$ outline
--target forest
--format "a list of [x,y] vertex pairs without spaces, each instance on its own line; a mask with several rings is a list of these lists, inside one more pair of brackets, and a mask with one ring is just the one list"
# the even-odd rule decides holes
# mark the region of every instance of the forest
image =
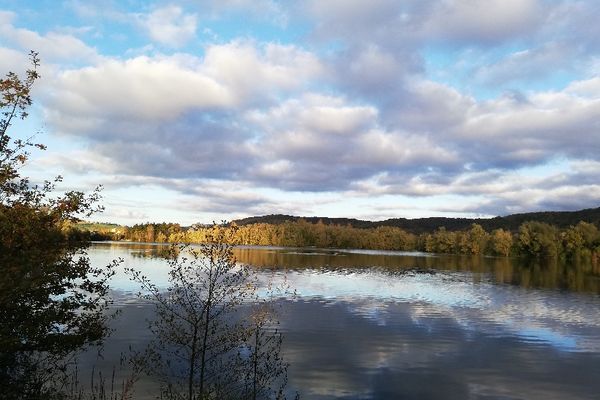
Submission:
[[[302,218],[275,223],[256,222],[241,224],[235,221],[228,224],[223,224],[221,229],[234,229],[233,241],[237,245],[252,245],[354,249],[394,250],[401,251],[418,251],[434,253],[503,256],[561,257],[591,256],[595,258],[600,254],[600,232],[596,224],[584,221],[580,221],[565,228],[534,220],[523,222],[514,230],[499,228],[487,230],[478,223],[472,223],[465,229],[451,230],[442,225],[429,232],[415,233],[394,226],[356,227],[349,224],[325,223],[321,218],[314,223]],[[130,227],[121,227],[87,224],[81,226],[90,232],[94,240],[119,240],[139,242],[205,243],[209,228],[199,224],[189,227],[183,227],[178,224],[166,223],[147,223],[134,225]]]

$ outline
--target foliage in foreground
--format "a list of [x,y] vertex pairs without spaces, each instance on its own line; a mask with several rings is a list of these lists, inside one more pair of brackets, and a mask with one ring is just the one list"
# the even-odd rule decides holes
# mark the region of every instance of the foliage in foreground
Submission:
[[10,129],[14,122],[27,117],[27,109],[32,103],[30,92],[34,83],[39,77],[37,70],[39,63],[37,54],[31,52],[32,67],[22,81],[16,73],[8,73],[0,82],[0,107],[2,114],[0,121],[0,277],[0,398],[15,399],[59,399],[67,379],[65,360],[69,355],[87,345],[100,342],[107,333],[106,318],[108,280],[112,273],[112,267],[96,268],[91,266],[85,252],[88,242],[73,240],[69,227],[80,217],[88,217],[99,209],[96,204],[99,199],[98,190],[89,195],[75,191],[59,194],[53,192],[55,184],[61,177],[36,185],[20,173],[29,158],[29,150],[33,148],[44,150],[45,146],[33,142],[33,137],[21,139],[11,135]]

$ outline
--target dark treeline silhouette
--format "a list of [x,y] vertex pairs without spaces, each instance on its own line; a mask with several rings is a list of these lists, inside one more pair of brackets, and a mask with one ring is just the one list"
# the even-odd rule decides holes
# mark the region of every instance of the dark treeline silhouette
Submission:
[[[387,226],[380,226],[369,228],[359,228],[351,225],[325,224],[321,219],[314,223],[302,218],[297,220],[278,223],[255,223],[240,225],[233,221],[225,230],[235,226],[235,243],[243,245],[257,245],[299,247],[343,248],[410,251],[422,251],[435,253],[502,256],[521,255],[540,257],[577,256],[581,255],[596,257],[600,252],[600,232],[595,224],[583,220],[564,228],[538,221],[527,221],[522,223],[514,230],[499,228],[487,231],[481,224],[473,223],[462,230],[452,230],[442,226],[430,232],[416,234],[397,227]],[[113,233],[103,232],[104,237],[111,239],[144,242],[169,242],[206,243],[209,227],[198,225],[188,228],[183,228],[179,225],[166,223],[156,224],[149,223],[125,227]]]
[[487,231],[502,229],[516,232],[523,223],[530,221],[543,222],[563,229],[582,221],[600,225],[600,207],[575,211],[549,211],[514,214],[489,218],[460,218],[434,217],[410,219],[404,218],[395,218],[382,221],[369,221],[350,218],[306,217],[302,217],[278,214],[272,215],[250,217],[233,221],[239,226],[259,223],[276,224],[282,224],[286,222],[304,220],[311,223],[321,222],[327,225],[349,225],[356,228],[374,228],[382,226],[397,227],[414,234],[429,233],[443,227],[448,230],[453,231],[466,230],[474,223],[480,225]]

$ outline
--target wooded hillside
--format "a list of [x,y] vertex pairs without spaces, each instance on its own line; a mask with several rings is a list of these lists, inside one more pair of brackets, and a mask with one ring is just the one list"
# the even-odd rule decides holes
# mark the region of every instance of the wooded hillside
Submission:
[[287,222],[296,222],[302,219],[311,223],[321,222],[327,225],[349,225],[355,228],[374,228],[382,226],[396,227],[415,234],[430,233],[442,227],[450,231],[465,230],[475,223],[481,226],[487,231],[502,229],[517,232],[521,224],[528,221],[544,222],[562,229],[578,223],[582,221],[595,224],[600,227],[600,206],[599,208],[587,209],[576,211],[555,211],[524,213],[492,218],[461,218],[433,217],[412,219],[402,218],[389,219],[382,221],[369,221],[350,218],[306,217],[302,217],[278,214],[272,215],[251,217],[232,221],[241,226],[259,223],[274,224],[278,225]]

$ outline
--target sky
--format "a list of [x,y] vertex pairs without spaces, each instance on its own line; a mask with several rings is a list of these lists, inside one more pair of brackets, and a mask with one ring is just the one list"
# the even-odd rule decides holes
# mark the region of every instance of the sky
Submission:
[[30,49],[39,52],[42,78],[36,83],[30,117],[12,126],[13,137],[35,135],[49,150],[33,154],[23,173],[39,181],[59,174],[65,177],[58,190],[90,190],[102,184],[104,212],[91,219],[124,224],[170,221],[186,225],[277,213],[379,220],[401,217],[486,217],[544,210],[574,210],[600,206],[600,2],[596,0],[185,0],[166,2],[127,0],[0,0],[0,73],[26,71]]

